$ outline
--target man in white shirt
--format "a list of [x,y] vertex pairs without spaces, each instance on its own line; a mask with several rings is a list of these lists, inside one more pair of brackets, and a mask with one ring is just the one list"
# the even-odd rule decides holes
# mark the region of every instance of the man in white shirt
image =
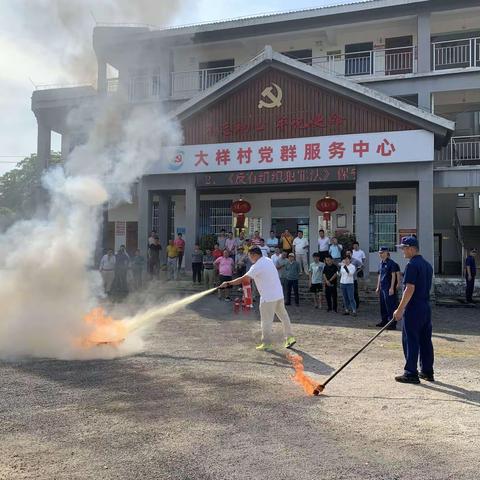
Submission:
[[116,258],[112,249],[109,249],[107,253],[102,258],[100,262],[99,269],[100,273],[102,277],[104,286],[104,290],[107,295],[110,294],[115,274]]
[[298,230],[297,236],[293,242],[293,248],[296,260],[299,264],[303,274],[308,275],[309,268],[308,261],[308,247],[309,245],[308,240],[303,237],[303,232]]
[[148,239],[148,245],[151,245],[155,243],[155,237],[157,237],[157,233],[156,230],[152,230]]
[[323,229],[320,229],[319,231],[318,246],[320,258],[320,262],[324,262],[326,257],[329,255],[330,239],[327,235],[326,237]]
[[270,252],[269,246],[265,245],[265,241],[263,238],[260,240],[260,244],[259,247],[262,253],[262,255],[268,257]]
[[271,256],[275,251],[276,247],[278,247],[278,239],[275,235],[275,233],[274,231],[270,231],[270,237],[267,239],[266,244],[269,247]]
[[276,267],[277,267],[278,260],[281,258],[281,252],[279,247],[275,248],[273,255],[272,254],[271,259]]
[[271,337],[274,317],[276,314],[283,326],[285,338],[285,347],[290,348],[297,342],[292,334],[290,320],[284,304],[284,294],[277,270],[271,259],[262,255],[260,248],[256,247],[252,247],[249,252],[249,257],[252,263],[252,265],[245,275],[234,280],[223,282],[219,288],[226,288],[236,285],[241,285],[245,277],[253,279],[260,294],[260,307],[262,338],[262,343],[256,347],[257,350],[266,351],[273,349]]
[[356,240],[353,244],[352,258],[356,259],[362,263],[362,266],[365,262],[366,256],[364,251],[359,248],[359,244]]

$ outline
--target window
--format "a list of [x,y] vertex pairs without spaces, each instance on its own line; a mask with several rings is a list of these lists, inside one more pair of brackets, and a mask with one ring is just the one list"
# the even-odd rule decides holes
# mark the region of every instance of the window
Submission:
[[307,64],[311,65],[312,63],[312,50],[310,49],[305,49],[301,50],[294,50],[283,52],[281,53],[284,55],[290,58],[295,59]]
[[345,76],[365,75],[369,75],[373,73],[372,70],[373,42],[366,42],[362,43],[350,44],[345,45]]
[[[159,233],[164,227],[163,218],[161,218],[160,205],[160,199],[154,195],[152,201],[152,217],[151,219],[152,229]],[[168,239],[175,238],[175,202],[169,198],[168,202],[167,231]]]
[[200,200],[200,207],[199,237],[211,234],[219,234],[222,229],[226,230],[227,232],[232,231],[233,225],[233,217],[231,209],[232,204],[232,200]]
[[234,59],[227,59],[223,60],[219,60],[203,62],[199,63],[200,77],[200,89],[204,90],[215,84],[227,76],[231,74],[234,70]]
[[160,219],[159,208],[159,201],[154,198],[152,202],[152,218],[151,222],[152,226],[152,230],[155,230],[157,233],[159,230]]
[[370,252],[378,252],[380,247],[384,246],[388,247],[390,251],[396,251],[397,235],[397,211],[398,203],[397,196],[370,196],[369,220],[370,244]]

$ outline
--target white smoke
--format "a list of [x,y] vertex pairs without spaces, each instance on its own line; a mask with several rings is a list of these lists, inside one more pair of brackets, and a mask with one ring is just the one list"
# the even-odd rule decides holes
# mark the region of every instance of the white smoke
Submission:
[[[139,339],[132,335],[118,348],[110,347],[86,348],[81,346],[79,340],[87,335],[90,328],[84,321],[84,316],[99,303],[103,291],[101,278],[93,263],[104,204],[108,201],[111,205],[123,201],[129,201],[132,184],[159,158],[163,146],[181,144],[181,128],[162,111],[160,105],[131,106],[120,93],[82,106],[69,114],[69,129],[86,135],[87,141],[73,150],[65,164],[45,173],[42,182],[50,197],[47,215],[14,224],[8,231],[0,236],[0,357],[36,356],[66,359],[107,358],[125,354],[140,347]],[[101,21],[141,22],[146,20],[162,25],[171,20],[184,0],[161,2],[153,0],[20,0],[15,4],[23,18],[26,35],[32,49],[38,49],[38,45],[54,57],[62,55],[66,78],[78,71],[77,81],[83,81],[85,75],[91,78],[95,69],[91,39],[94,15]]]
[[96,22],[103,23],[147,24],[163,27],[173,22],[179,12],[196,6],[191,0],[29,0],[16,0],[6,7],[14,12],[19,19],[17,24],[11,27],[18,32],[15,40],[24,45],[28,52],[34,52],[50,61],[58,63],[63,70],[62,82],[94,82],[96,77],[96,63],[92,43],[92,30]]
[[[102,283],[99,273],[91,268],[99,230],[103,204],[107,201],[128,200],[131,185],[153,162],[158,161],[161,150],[165,145],[179,145],[182,141],[179,126],[168,118],[158,107],[143,105],[132,109],[126,108],[124,100],[118,97],[105,100],[95,106],[94,122],[90,127],[87,143],[73,150],[65,166],[46,172],[42,181],[51,198],[47,217],[18,222],[0,237],[0,304],[2,308],[0,315],[0,355],[4,357],[28,355],[68,359],[77,358],[110,357],[128,353],[139,346],[137,338],[130,339],[118,348],[106,347],[87,350],[78,344],[78,340],[87,333],[89,328],[83,320],[84,315],[95,306],[102,294]],[[92,118],[92,104],[72,114],[72,126],[77,124],[85,129],[86,118]]]

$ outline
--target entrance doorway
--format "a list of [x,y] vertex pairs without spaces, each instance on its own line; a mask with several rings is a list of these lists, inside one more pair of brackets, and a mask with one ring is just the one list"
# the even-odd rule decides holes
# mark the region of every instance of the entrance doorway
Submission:
[[309,239],[309,223],[310,203],[310,199],[271,199],[271,206],[272,217],[271,224],[272,228],[278,238],[287,228],[294,237],[299,230],[303,231],[305,238]]
[[297,231],[303,231],[304,237],[308,239],[309,235],[309,218],[272,218],[272,229],[279,237],[287,228],[295,238]]

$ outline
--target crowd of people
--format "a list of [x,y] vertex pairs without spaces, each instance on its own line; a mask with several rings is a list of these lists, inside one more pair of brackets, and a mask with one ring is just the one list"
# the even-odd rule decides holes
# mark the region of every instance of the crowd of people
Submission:
[[[338,298],[340,293],[343,300],[343,314],[356,316],[361,303],[359,295],[359,281],[363,278],[366,255],[355,240],[349,248],[339,243],[337,238],[327,236],[323,229],[319,230],[318,242],[310,258],[310,246],[302,231],[298,231],[294,237],[287,229],[280,234],[272,230],[266,241],[257,230],[248,239],[242,230],[236,237],[232,232],[220,231],[212,248],[201,250],[200,245],[195,245],[191,258],[192,283],[210,289],[224,282],[243,276],[252,266],[248,253],[252,247],[258,247],[263,256],[271,258],[277,270],[284,293],[285,305],[300,305],[299,282],[303,276],[308,284],[313,308],[320,309],[326,306],[327,312],[338,312]],[[149,279],[159,279],[162,263],[161,257],[162,247],[157,233],[153,230],[149,236],[146,259],[138,249],[131,258],[122,244],[116,254],[110,248],[101,260],[99,269],[103,279],[105,294],[110,295],[114,292],[121,297],[126,295],[129,289],[137,290],[143,287],[146,269]],[[379,255],[378,279],[376,289],[379,299],[381,319],[377,326],[384,327],[391,318],[398,304],[398,294],[401,288],[400,266],[390,258],[388,247],[380,247]],[[178,233],[177,238],[170,239],[165,249],[167,281],[176,281],[183,267],[185,246],[182,233]],[[466,269],[467,302],[471,301],[476,270],[475,259],[477,250],[473,249],[467,258]],[[230,290],[218,290],[219,299],[231,301]],[[253,296],[255,302],[258,292],[253,283]],[[395,329],[395,323],[388,328]],[[127,278],[129,270],[131,275]]]

